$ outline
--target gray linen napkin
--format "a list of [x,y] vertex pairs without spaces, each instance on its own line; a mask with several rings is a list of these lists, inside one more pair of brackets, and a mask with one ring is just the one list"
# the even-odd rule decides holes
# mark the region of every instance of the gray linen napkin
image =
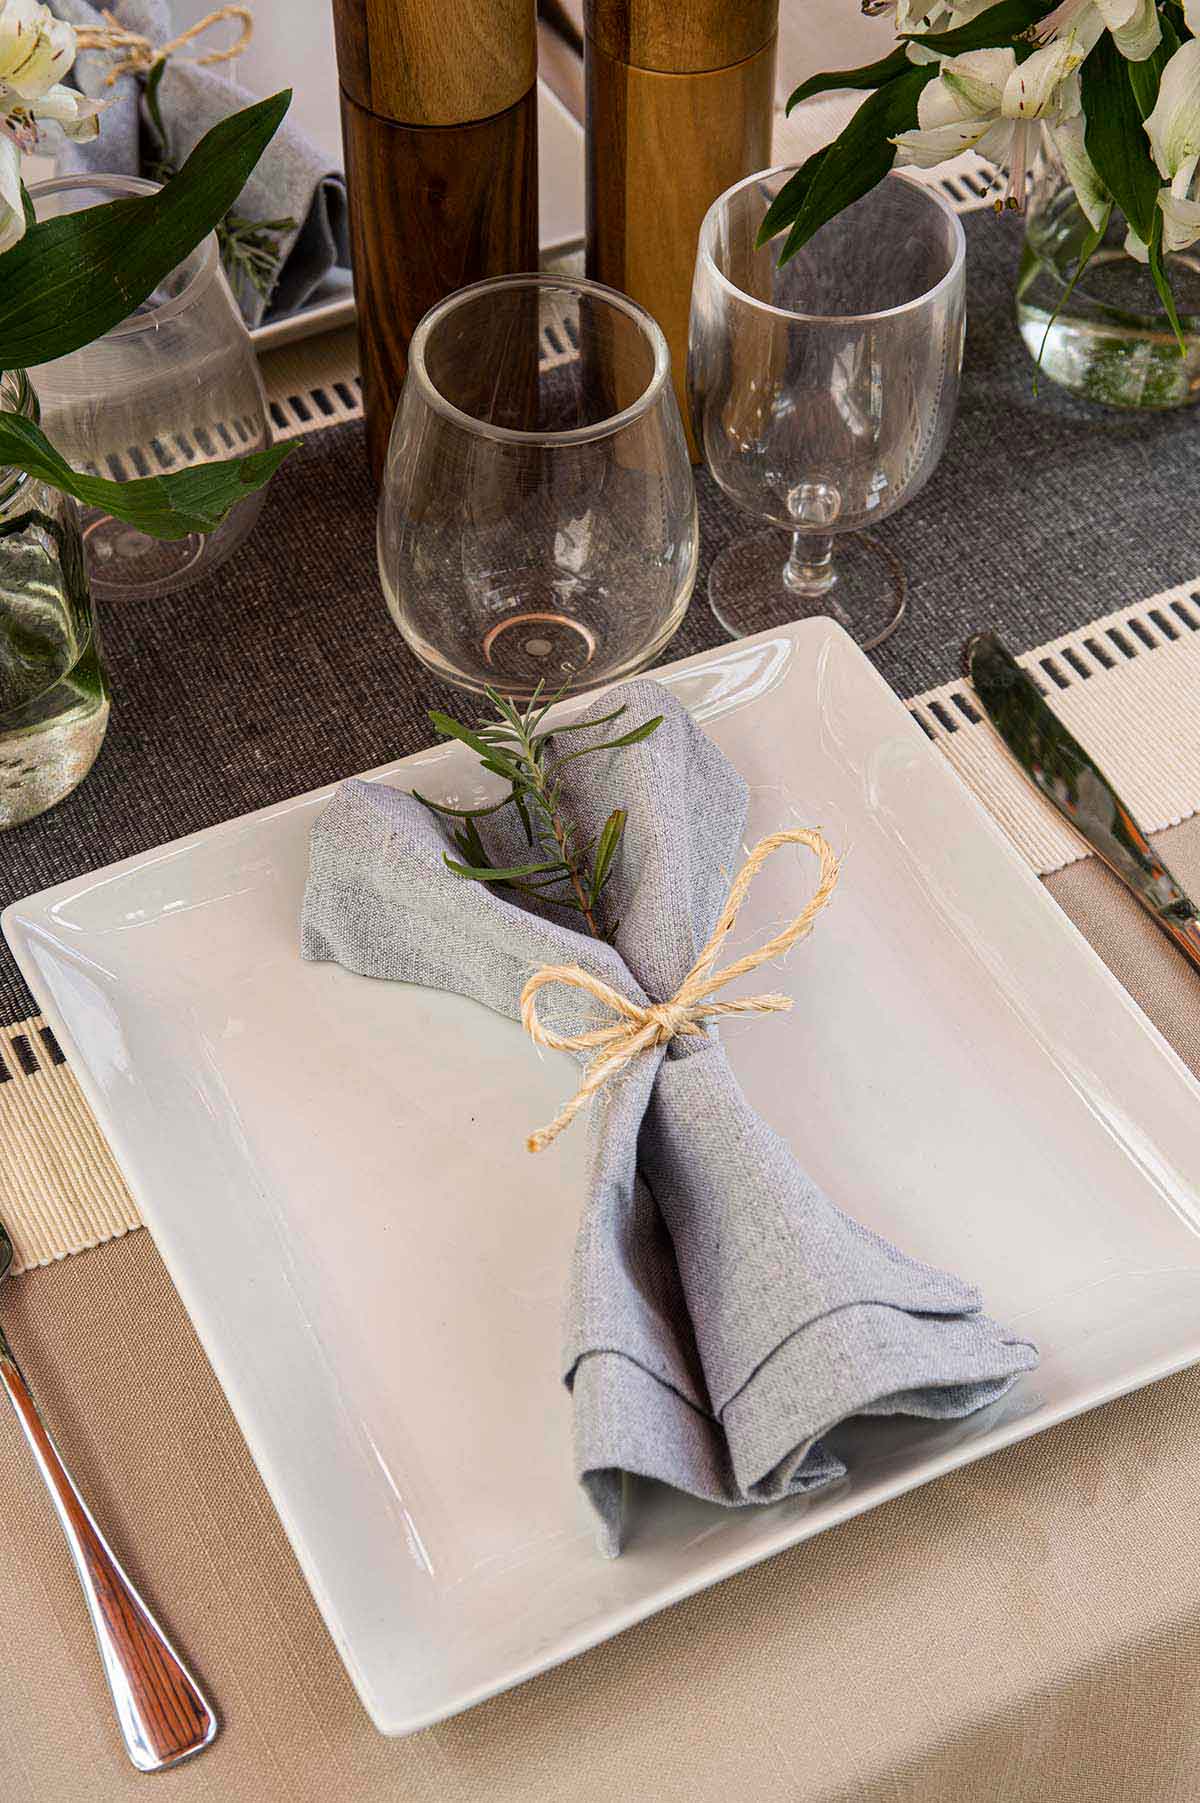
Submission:
[[[300,130],[285,119],[239,198],[236,211],[257,223],[291,216],[298,226],[275,237],[281,260],[267,299],[245,280],[237,283],[237,300],[249,327],[304,305],[334,267],[349,265],[348,216],[344,177]],[[109,102],[100,120],[100,136],[85,143],[64,142],[58,157],[60,172],[141,174],[145,139],[141,127],[141,81],[126,75],[110,88],[104,84],[115,58],[107,52],[85,51],[78,55],[71,78],[86,95]],[[230,82],[223,67],[203,68],[187,58],[203,53],[207,41],[200,40],[169,60],[158,92],[162,116],[169,137],[168,158],[178,167],[209,128],[256,98]],[[111,9],[120,25],[163,45],[177,33],[168,0],[118,0]],[[102,27],[105,22],[87,0],[50,0],[55,14],[76,26]]]
[[[722,1504],[760,1503],[822,1487],[846,1474],[820,1436],[851,1415],[901,1413],[937,1418],[965,1415],[997,1399],[1038,1354],[981,1314],[979,1292],[953,1276],[913,1260],[842,1213],[804,1173],[788,1147],[748,1106],[715,1032],[645,1053],[592,1102],[589,1176],[566,1308],[564,1378],[574,1398],[576,1470],[596,1513],[601,1550],[615,1556],[622,1544],[626,1473],[646,1475]],[[642,679],[589,711],[596,714],[626,700],[631,724],[661,711],[665,723],[637,747],[577,760],[563,772],[564,805],[586,835],[598,829],[616,797],[630,809],[627,838],[605,900],[620,924],[613,947],[576,933],[563,909],[552,918],[445,870],[440,825],[410,796],[357,780],[341,786],[314,827],[300,947],[306,960],[334,960],[354,972],[463,993],[514,1019],[526,978],[543,963],[578,963],[639,1002],[669,999],[703,946],[741,861],[747,795],[741,778],[665,689]],[[595,1003],[561,984],[542,992],[545,1018],[564,1034],[595,1024]],[[505,826],[484,841],[502,863],[521,856],[524,841]]]

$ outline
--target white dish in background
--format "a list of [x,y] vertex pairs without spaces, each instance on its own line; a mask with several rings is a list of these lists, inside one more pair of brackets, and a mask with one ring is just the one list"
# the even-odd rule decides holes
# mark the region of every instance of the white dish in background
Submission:
[[[539,1056],[517,1028],[465,1000],[302,964],[295,949],[309,828],[329,791],[288,801],[10,906],[2,925],[108,1136],[233,1406],[331,1631],[373,1720],[388,1734],[413,1731],[546,1668],[679,1598],[925,1480],[1200,1358],[1200,1088],[960,784],[863,656],[831,622],[814,621],[693,658],[660,673],[753,785],[749,840],[783,820],[825,825],[849,850],[835,903],[771,982],[797,996],[793,1013],[725,1029],[731,1059],[751,1098],[838,1202],[908,1250],[980,1282],[992,1314],[1042,1345],[1043,1363],[994,1408],[961,1423],[865,1422],[839,1435],[848,1481],[818,1498],[730,1512],[643,1485],[622,1559],[600,1559],[572,1477],[570,1405],[558,1377],[560,1301],[575,1227],[585,1129],[531,1160],[523,1134],[552,1117],[575,1081],[568,1060]],[[813,873],[801,854],[767,864],[736,929],[742,945],[796,909]],[[439,795],[481,792],[470,754],[446,745],[376,774]]]

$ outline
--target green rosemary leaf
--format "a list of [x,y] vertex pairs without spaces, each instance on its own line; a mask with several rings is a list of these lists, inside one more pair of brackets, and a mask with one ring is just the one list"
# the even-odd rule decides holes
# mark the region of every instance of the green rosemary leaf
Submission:
[[471,866],[456,862],[447,854],[443,854],[446,867],[460,877],[480,881],[509,883],[553,870],[566,870],[560,862],[548,862],[504,869],[496,869],[489,866]]
[[433,710],[428,716],[435,729],[444,737],[459,740],[477,753],[488,768],[510,776],[518,774],[517,767],[508,760],[479,733],[470,729],[443,713]]
[[662,716],[657,716],[642,725],[614,739],[583,747],[568,753],[558,760],[556,769],[560,769],[568,763],[578,758],[603,751],[628,747],[649,737],[662,722]]
[[532,847],[534,843],[533,829],[524,792],[515,786],[511,798],[514,803],[526,837],[527,843]]
[[623,705],[609,714],[590,720],[583,720],[561,725],[556,725],[549,734],[544,735],[540,742],[548,744],[551,738],[557,737],[563,734],[592,729],[612,722],[627,712],[627,705]]
[[627,810],[617,808],[610,814],[599,836],[592,872],[591,899],[593,904],[598,900],[602,889],[609,875],[627,823]]
[[465,863],[473,867],[490,868],[492,863],[483,845],[474,822],[468,821],[460,828],[453,829],[452,841]]
[[524,730],[524,723],[508,699],[495,690],[487,689],[485,693],[488,700],[497,710],[507,724],[507,728],[499,728],[495,726],[489,726],[486,731],[505,730],[519,738]]
[[464,819],[474,819],[495,813],[507,805],[512,798],[507,796],[492,804],[470,809],[458,809],[434,802],[417,791],[411,791],[413,798],[435,814]]

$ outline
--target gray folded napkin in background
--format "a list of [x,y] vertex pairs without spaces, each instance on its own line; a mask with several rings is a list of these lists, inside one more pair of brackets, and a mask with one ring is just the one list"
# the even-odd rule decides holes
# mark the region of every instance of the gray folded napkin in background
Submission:
[[[622,1545],[626,1473],[643,1474],[724,1505],[763,1502],[823,1487],[846,1473],[820,1436],[851,1415],[963,1416],[997,1399],[1038,1356],[982,1314],[979,1292],[954,1276],[917,1262],[849,1218],[808,1179],[789,1147],[748,1106],[715,1032],[643,1053],[591,1103],[589,1173],[566,1308],[564,1374],[574,1401],[576,1470],[597,1515],[601,1549],[614,1556]],[[631,724],[663,712],[664,725],[635,747],[576,760],[562,771],[563,806],[585,837],[597,832],[616,798],[630,810],[626,839],[604,899],[619,926],[614,947],[575,932],[565,910],[537,912],[491,886],[453,877],[441,861],[448,844],[437,820],[407,794],[358,780],[342,785],[313,829],[301,953],[364,974],[462,993],[515,1020],[524,982],[543,963],[577,963],[640,1003],[670,999],[706,942],[739,864],[748,795],[741,777],[666,690],[645,679],[605,696],[592,715],[626,701]],[[596,1003],[560,984],[542,992],[543,1018],[568,1035],[596,1024]],[[483,837],[502,866],[527,856],[516,822]]]
[[[301,131],[284,120],[238,200],[236,212],[258,223],[289,217],[297,221],[295,228],[272,236],[280,261],[266,297],[244,279],[234,283],[237,300],[249,327],[304,306],[334,267],[349,265],[348,214],[344,177]],[[81,51],[69,78],[88,96],[109,102],[100,120],[100,136],[85,143],[64,142],[57,158],[60,172],[144,174],[142,159],[148,140],[142,120],[142,81],[123,75],[111,88],[104,84],[116,58],[108,52]],[[193,58],[229,40],[215,36],[196,41],[168,60],[158,95],[171,161],[178,168],[210,127],[257,99],[229,81],[225,67],[200,68]],[[111,9],[121,27],[141,33],[157,46],[177,35],[168,0],[117,0]],[[105,21],[88,0],[51,0],[53,12],[76,27],[102,28]]]

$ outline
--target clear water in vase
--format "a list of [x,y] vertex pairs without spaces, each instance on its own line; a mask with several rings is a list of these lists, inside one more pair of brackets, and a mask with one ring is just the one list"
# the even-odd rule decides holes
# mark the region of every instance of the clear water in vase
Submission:
[[36,484],[23,484],[18,506],[0,504],[0,831],[29,820],[64,798],[86,776],[101,746],[108,720],[109,702],[86,582],[78,525],[70,504]]
[[1200,257],[1193,252],[1170,255],[1166,261],[1188,349],[1183,357],[1146,267],[1123,252],[1127,223],[1115,210],[1107,234],[1073,291],[1068,292],[1088,226],[1069,186],[1053,170],[1041,173],[1031,195],[1017,286],[1016,314],[1023,341],[1044,376],[1084,398],[1119,408],[1168,409],[1200,399]]

